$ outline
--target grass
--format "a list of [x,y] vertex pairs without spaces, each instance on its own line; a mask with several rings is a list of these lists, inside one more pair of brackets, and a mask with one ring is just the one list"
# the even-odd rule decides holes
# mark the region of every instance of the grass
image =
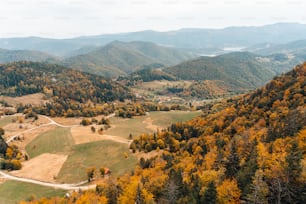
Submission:
[[0,120],[0,127],[4,127],[6,125],[10,123],[12,123],[12,119],[15,117],[6,117],[1,119]]
[[125,138],[128,138],[130,133],[134,136],[137,136],[143,133],[150,133],[154,132],[150,129],[147,129],[145,124],[142,122],[148,117],[146,116],[140,116],[142,117],[138,117],[131,119],[126,119],[115,117],[114,117],[110,119],[111,123],[111,127],[113,125],[114,127],[106,131],[105,134],[113,135],[118,136]]
[[194,112],[184,111],[171,111],[169,112],[151,112],[149,116],[150,116],[153,121],[153,124],[159,126],[163,128],[165,128],[169,126],[174,123],[180,122],[184,122],[190,120],[195,117],[201,115],[201,112],[197,112],[193,111]]
[[38,185],[21,182],[13,181],[7,181],[1,184],[0,185],[0,203],[7,204],[14,204],[19,202],[20,201],[25,200],[33,196],[38,199],[39,198],[46,197],[63,196],[65,193],[65,191],[42,186]]
[[[107,167],[112,171],[112,175],[116,176],[121,175],[131,170],[136,166],[137,160],[135,156],[130,153],[128,149],[128,145],[114,142],[115,141],[105,140],[91,143],[87,143],[74,146],[72,152],[68,157],[61,170],[57,178],[59,182],[72,183],[83,181],[87,179],[86,172],[87,167],[95,167],[97,170],[101,167]],[[126,159],[124,153],[128,153],[128,157]]]
[[73,139],[70,134],[70,130],[71,129],[67,128],[56,127],[56,128],[50,131],[41,134],[32,141],[26,146],[26,150],[30,157],[32,158],[44,153],[65,153],[70,151],[72,146],[74,142]]
[[143,133],[151,133],[154,131],[146,128],[146,124],[143,123],[144,120],[149,117],[153,120],[153,125],[156,125],[162,128],[165,128],[169,126],[173,123],[179,122],[183,122],[191,119],[201,114],[201,112],[178,111],[173,111],[165,112],[159,111],[161,112],[150,112],[149,116],[144,116],[138,117],[131,119],[125,119],[114,117],[110,119],[111,123],[114,127],[106,131],[105,134],[114,135],[126,138],[128,138],[130,133],[134,136],[137,136],[142,134]]

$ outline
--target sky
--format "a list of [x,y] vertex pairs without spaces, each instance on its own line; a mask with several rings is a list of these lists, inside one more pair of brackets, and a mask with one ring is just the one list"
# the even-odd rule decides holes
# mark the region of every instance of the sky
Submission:
[[294,22],[306,24],[306,0],[119,0],[9,0],[0,0],[0,37],[6,37],[37,36],[55,38],[67,38],[79,36],[140,31],[145,30],[167,31],[185,28],[222,28],[232,26],[257,26],[282,22]]

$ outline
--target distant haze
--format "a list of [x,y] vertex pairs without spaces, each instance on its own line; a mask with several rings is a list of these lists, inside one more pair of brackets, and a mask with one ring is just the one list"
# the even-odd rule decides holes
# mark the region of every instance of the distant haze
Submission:
[[145,30],[152,30],[163,31],[174,30],[182,28],[222,28],[230,26],[257,26],[279,22],[294,22],[306,24],[306,13],[305,15],[306,2],[302,0],[219,0],[212,1],[206,0],[149,0],[65,0],[0,0],[0,38],[7,37],[14,37],[37,36],[53,38],[66,38],[78,36],[103,34],[107,33],[130,32]]

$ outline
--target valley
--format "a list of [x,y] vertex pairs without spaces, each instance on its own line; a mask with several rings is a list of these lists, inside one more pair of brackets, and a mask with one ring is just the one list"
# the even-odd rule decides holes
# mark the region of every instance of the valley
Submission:
[[[152,112],[145,116],[141,116],[130,119],[122,119],[115,117],[113,113],[109,118],[111,127],[103,133],[93,132],[90,127],[94,127],[98,130],[102,125],[84,126],[80,125],[82,118],[51,118],[44,116],[39,116],[35,122],[31,119],[24,119],[24,115],[20,114],[0,118],[0,126],[5,132],[4,138],[9,145],[16,145],[23,154],[28,156],[28,159],[22,162],[22,169],[17,171],[13,171],[9,174],[18,178],[23,178],[32,180],[35,186],[35,181],[40,181],[52,184],[60,184],[57,188],[61,189],[60,185],[64,184],[62,190],[68,189],[64,185],[79,183],[87,180],[86,169],[92,167],[99,169],[101,167],[108,167],[112,172],[112,177],[116,177],[124,174],[134,169],[137,163],[137,156],[130,153],[129,146],[131,140],[130,133],[135,137],[141,134],[161,130],[174,122],[183,122],[197,115],[202,114],[200,112],[178,111],[172,111],[170,112]],[[4,183],[0,184],[0,197],[4,196],[8,199],[4,192],[11,184],[9,180],[4,179]],[[34,191],[32,193],[37,198],[49,195],[47,192],[38,193]],[[25,195],[18,197],[20,200],[29,198]],[[49,192],[58,192],[60,191],[49,189]],[[94,183],[99,183],[100,177]],[[104,116],[100,116],[95,118],[97,119]],[[83,187],[75,187],[77,189]]]
[[40,37],[0,38],[0,204],[53,204],[57,203],[78,204],[175,204],[190,204],[289,203],[305,203],[306,181],[306,62],[305,24],[293,23],[277,23],[272,25],[231,27],[217,29],[187,28],[169,31],[144,31],[60,39],[52,39]]

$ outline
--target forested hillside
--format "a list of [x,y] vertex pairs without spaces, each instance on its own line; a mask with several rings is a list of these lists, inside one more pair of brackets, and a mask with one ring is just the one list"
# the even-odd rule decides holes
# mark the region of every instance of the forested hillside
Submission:
[[244,52],[237,52],[218,56],[214,57],[201,57],[194,60],[187,61],[175,66],[167,68],[164,71],[175,76],[180,79],[187,80],[221,80],[229,85],[234,86],[238,88],[255,88],[262,85],[273,77],[275,73],[262,65],[259,61],[256,60],[256,56],[250,53]]
[[[133,152],[141,152],[145,153],[154,152],[157,156],[147,159],[141,158],[138,167],[130,174],[97,186],[96,192],[76,193],[68,200],[87,201],[93,203],[220,203],[305,203],[306,179],[306,154],[305,150],[306,142],[306,62],[286,74],[276,77],[262,88],[238,98],[234,98],[207,108],[202,116],[185,123],[174,124],[166,130],[162,130],[154,134],[142,135],[133,141],[130,147]],[[61,198],[53,198],[45,203],[60,202]]]
[[125,75],[132,72],[142,68],[142,66],[147,65],[154,63],[161,63],[170,66],[195,57],[196,56],[188,52],[177,49],[160,46],[152,43],[146,42],[130,42],[130,43],[115,41],[105,46],[97,48],[93,51],[86,54],[81,55],[68,58],[63,62],[66,66],[88,72],[96,74],[110,77],[122,75]]
[[65,112],[79,113],[83,111],[87,106],[91,107],[91,104],[102,103],[118,100],[132,99],[133,96],[128,89],[110,80],[108,80],[102,77],[66,68],[58,65],[34,62],[21,61],[7,64],[0,65],[0,94],[8,96],[19,96],[36,93],[44,93],[46,97],[50,102],[37,111],[37,112],[48,115],[62,115],[69,114]]
[[1,49],[0,47],[0,63],[7,63],[11,62],[27,60],[27,61],[46,62],[57,62],[60,60],[55,57],[46,53],[38,51],[22,50],[11,50]]

